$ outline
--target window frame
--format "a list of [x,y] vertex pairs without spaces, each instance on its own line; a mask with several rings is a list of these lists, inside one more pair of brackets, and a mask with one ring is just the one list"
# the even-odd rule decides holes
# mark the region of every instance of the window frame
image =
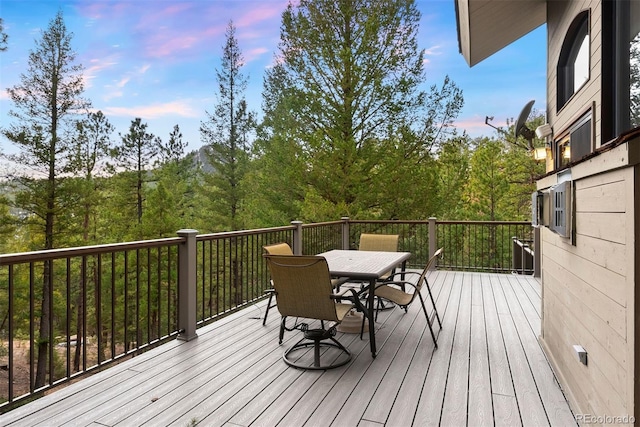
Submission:
[[[557,65],[557,111],[560,111],[579,90],[583,88],[591,78],[591,43],[590,20],[590,10],[584,10],[577,15],[569,27],[562,45]],[[587,40],[588,59],[587,64],[587,78],[577,87],[575,87],[576,64],[576,60],[583,44]]]
[[633,128],[630,113],[630,93],[631,89],[630,70],[630,47],[632,10],[630,0],[621,0],[611,1],[603,1],[602,8],[602,86],[602,106],[601,123],[602,145],[614,140],[619,136]]
[[[594,116],[595,106],[592,105],[578,114],[564,130],[558,133],[558,137],[554,140],[553,151],[553,160],[554,170],[561,170],[578,161],[583,157],[594,151],[595,132],[594,125]],[[585,140],[577,140],[572,138],[574,135],[579,136],[579,130],[584,130],[583,126],[588,124],[589,134]],[[585,150],[573,149],[577,143],[582,148],[582,144],[588,146],[588,150],[578,158],[576,153],[580,153]],[[568,148],[569,157],[562,156]]]

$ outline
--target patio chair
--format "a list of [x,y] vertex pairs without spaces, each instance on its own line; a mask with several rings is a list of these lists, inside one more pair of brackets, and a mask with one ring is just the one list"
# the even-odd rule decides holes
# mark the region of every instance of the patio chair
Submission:
[[[292,250],[288,243],[277,243],[275,244],[263,246],[265,253],[269,255],[294,255]],[[265,290],[264,292],[269,295],[269,297],[264,316],[263,321],[263,326],[266,325],[268,314],[270,309],[276,306],[276,304],[272,304],[274,293],[273,283],[271,280],[271,288]]]
[[[274,244],[263,246],[265,253],[269,255],[284,255],[293,256],[294,254],[289,244],[283,242]],[[263,326],[265,326],[270,308],[275,308],[277,304],[273,302],[274,290],[273,285],[273,281],[271,281],[271,288],[265,290],[264,292],[269,295],[269,297],[263,320]],[[348,278],[332,278],[332,285],[337,288],[342,284],[348,280]],[[285,324],[286,320],[283,315],[281,326],[280,341],[282,343],[285,328],[286,330]]]
[[[407,312],[407,307],[416,299],[420,300],[435,347],[437,349],[437,340],[433,330],[433,326],[426,309],[424,301],[421,294],[422,287],[425,286],[434,310],[436,320],[437,319],[440,329],[442,329],[442,325],[430,287],[427,278],[428,271],[434,266],[435,262],[442,252],[444,248],[440,248],[434,253],[421,273],[413,272],[409,271],[397,273],[391,277],[385,282],[377,286],[375,290],[375,295],[390,301],[401,307]],[[404,280],[395,281],[393,277],[403,274],[407,276],[420,274],[416,284],[410,281]],[[405,292],[401,287],[403,286],[412,288],[413,292]]]
[[[360,236],[359,246],[358,250],[363,251],[374,251],[397,252],[398,250],[399,235],[385,234],[372,234],[362,233]],[[381,276],[379,280],[384,281],[395,271],[390,271]]]
[[373,234],[363,233],[360,235],[359,250],[364,251],[378,251],[397,252],[398,248],[399,235],[385,234]]
[[[296,368],[317,370],[334,368],[342,366],[351,360],[351,353],[333,337],[336,335],[336,327],[354,307],[361,311],[366,311],[358,298],[356,291],[350,288],[339,294],[334,294],[327,262],[323,256],[299,256],[265,255],[272,276],[278,308],[283,318],[288,317],[320,320],[320,328],[311,328],[309,323],[296,321],[295,325],[287,330],[301,330],[304,334],[303,338],[283,353],[285,363]],[[323,355],[334,358],[333,362],[323,363],[320,356],[322,348],[338,349],[338,354],[329,351]],[[308,353],[299,351],[313,346],[313,362],[304,357]],[[325,328],[325,322],[332,322],[330,328]],[[348,303],[336,301],[349,301]]]
[[[362,233],[360,236],[359,246],[358,250],[363,251],[374,251],[397,252],[398,248],[399,235],[391,234],[376,234]],[[376,306],[376,311],[393,308],[393,304],[386,304],[378,299],[378,303]],[[380,276],[378,280],[384,282],[392,275],[395,273],[395,269],[394,269]]]

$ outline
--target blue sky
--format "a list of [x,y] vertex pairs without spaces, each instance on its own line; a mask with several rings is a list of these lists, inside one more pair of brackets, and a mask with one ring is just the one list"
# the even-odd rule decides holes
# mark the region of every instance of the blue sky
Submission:
[[[139,117],[149,124],[149,131],[166,140],[174,125],[179,124],[189,151],[201,147],[198,129],[206,111],[212,111],[215,100],[215,69],[219,67],[226,26],[231,19],[237,28],[236,34],[246,62],[243,72],[249,77],[249,85],[245,94],[250,109],[260,114],[263,71],[272,65],[279,38],[281,14],[289,0],[114,0],[74,1],[0,0],[0,13],[9,37],[8,51],[0,53],[0,127],[10,122],[7,113],[13,106],[7,96],[6,89],[19,83],[20,74],[26,72],[29,53],[58,10],[62,11],[67,27],[74,35],[72,43],[80,62],[85,68],[85,97],[91,100],[95,110],[102,110],[116,128],[116,133],[126,133],[132,119]],[[507,119],[516,117],[526,102],[535,99],[534,109],[544,110],[546,101],[546,27],[541,27],[476,66],[469,68],[458,49],[456,30],[454,0],[418,0],[417,5],[422,14],[419,37],[419,47],[426,50],[426,85],[441,85],[446,74],[463,90],[465,105],[455,125],[472,136],[491,135],[495,132],[484,123],[486,115],[495,117],[491,124],[505,127]],[[0,140],[0,147],[5,153],[13,150],[6,140]]]

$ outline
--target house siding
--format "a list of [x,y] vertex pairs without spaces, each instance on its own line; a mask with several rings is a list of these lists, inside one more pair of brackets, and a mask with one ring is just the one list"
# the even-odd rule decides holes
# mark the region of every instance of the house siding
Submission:
[[[634,318],[634,218],[635,166],[574,179],[575,199],[575,245],[547,229],[542,229],[542,276],[544,293],[542,334],[541,341],[556,370],[574,410],[579,414],[618,416],[634,415],[633,401],[634,353],[634,326],[629,321]],[[588,365],[580,364],[572,345],[582,345],[588,351]],[[573,167],[572,173],[580,174],[580,165]]]
[[[638,221],[638,148],[639,140],[625,143],[572,166],[570,171],[574,192],[574,239],[564,239],[546,227],[541,230],[543,301],[542,331],[540,340],[576,415],[586,414],[615,417],[635,417],[638,391],[635,381],[639,364],[636,333],[638,320],[636,284]],[[596,149],[602,146],[601,130],[602,80],[602,9],[600,0],[547,2],[548,52],[547,120],[553,127],[555,137],[561,137],[578,118],[591,108],[594,136],[593,145]],[[590,10],[590,75],[588,80],[567,102],[561,109],[557,109],[557,66],[565,36],[575,17],[584,10]],[[582,345],[588,353],[588,365],[580,363],[572,345]],[[558,177],[551,175],[538,181],[538,190],[554,185]]]

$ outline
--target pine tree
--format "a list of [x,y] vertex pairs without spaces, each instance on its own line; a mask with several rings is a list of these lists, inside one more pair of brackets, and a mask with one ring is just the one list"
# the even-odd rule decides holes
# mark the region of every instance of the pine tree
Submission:
[[[138,239],[148,237],[140,234],[147,189],[144,184],[152,179],[150,170],[157,162],[162,143],[160,138],[147,131],[148,124],[142,122],[141,118],[132,119],[128,134],[120,134],[121,142],[111,150],[112,163],[108,164],[111,171],[117,173],[116,180],[118,187],[114,193],[116,204],[121,207],[122,225],[128,228],[130,219],[135,218],[135,224],[131,224],[136,231],[133,236]],[[122,229],[120,238],[125,237],[126,232]]]
[[143,222],[145,226],[145,235],[157,237],[175,236],[176,231],[182,228],[193,227],[192,212],[192,207],[194,172],[192,155],[185,156],[185,150],[187,143],[183,141],[183,137],[178,125],[175,125],[169,136],[166,144],[160,143],[160,160],[156,165],[154,173],[156,183],[155,187],[149,190],[147,207],[143,217]]
[[208,120],[202,123],[200,130],[202,140],[206,147],[207,159],[213,171],[204,175],[204,189],[211,206],[207,211],[219,228],[227,230],[234,230],[242,228],[239,213],[243,197],[241,183],[247,171],[249,159],[250,137],[254,127],[254,115],[248,111],[244,95],[248,80],[241,72],[244,61],[235,36],[236,30],[233,22],[229,22],[226,33],[226,42],[223,48],[220,68],[216,69],[217,91],[217,100],[213,113],[207,112]]
[[[42,233],[44,242],[42,249],[56,248],[57,237],[65,231],[57,221],[62,212],[70,208],[65,189],[65,175],[74,171],[73,155],[75,151],[74,140],[67,136],[73,134],[77,115],[87,110],[88,104],[81,96],[84,89],[82,74],[83,67],[75,63],[76,55],[71,46],[72,35],[65,26],[62,13],[59,12],[36,42],[36,48],[30,52],[27,72],[21,75],[19,84],[7,90],[15,108],[8,113],[16,122],[2,130],[3,135],[18,147],[19,153],[10,157],[13,161],[41,175],[44,179],[34,179],[32,173],[21,176],[18,180],[25,190],[16,195],[16,205],[33,214],[29,216]],[[34,387],[38,388],[45,384],[47,372],[48,348],[53,333],[50,325],[52,284],[52,264],[44,262],[36,376]]]
[[[301,219],[318,221],[341,216],[387,218],[417,214],[430,210],[432,192],[418,191],[400,203],[392,196],[416,181],[428,189],[433,181],[431,166],[433,149],[450,134],[451,124],[462,105],[461,93],[447,77],[441,87],[434,86],[425,91],[424,54],[417,46],[417,34],[420,15],[412,0],[301,0],[297,6],[290,4],[283,15],[278,65],[266,76],[264,93],[265,117],[259,147],[272,162],[264,162],[265,187],[279,181],[274,175],[283,173],[294,179],[284,184],[297,187],[294,192],[303,196],[289,202],[300,205]],[[290,155],[296,155],[284,170],[266,169]],[[282,186],[273,191],[289,191]]]
[[[75,180],[77,194],[80,200],[80,214],[82,221],[80,233],[80,244],[85,245],[97,243],[97,214],[98,208],[104,205],[103,180],[96,178],[96,174],[107,159],[112,142],[111,138],[114,128],[103,113],[99,111],[89,113],[81,120],[76,123],[76,147],[75,160],[79,178]],[[96,259],[92,258],[80,266],[81,270],[80,278],[76,292],[76,337],[82,337],[84,333],[83,313],[94,307],[85,294],[85,290],[93,286],[93,303],[99,300],[98,289],[96,285],[97,271]],[[76,372],[80,371],[81,350],[80,339],[76,344],[73,361],[73,366]],[[98,310],[92,310],[96,317],[94,325],[99,325]],[[105,359],[104,348],[101,348],[101,360]],[[97,332],[107,336],[103,330]],[[87,310],[83,309],[86,300]]]
[[75,161],[78,174],[82,177],[79,190],[82,196],[82,236],[83,244],[97,243],[95,225],[96,209],[101,203],[102,192],[100,186],[102,181],[96,178],[96,174],[100,172],[100,168],[104,168],[110,152],[112,143],[111,136],[115,129],[102,112],[88,113],[84,119],[77,122],[76,146]]
[[438,152],[437,170],[437,174],[439,182],[438,187],[438,210],[434,215],[445,220],[459,220],[465,218],[465,212],[464,191],[469,178],[471,153],[469,145],[469,139],[466,135],[458,138],[452,138],[441,145]]

